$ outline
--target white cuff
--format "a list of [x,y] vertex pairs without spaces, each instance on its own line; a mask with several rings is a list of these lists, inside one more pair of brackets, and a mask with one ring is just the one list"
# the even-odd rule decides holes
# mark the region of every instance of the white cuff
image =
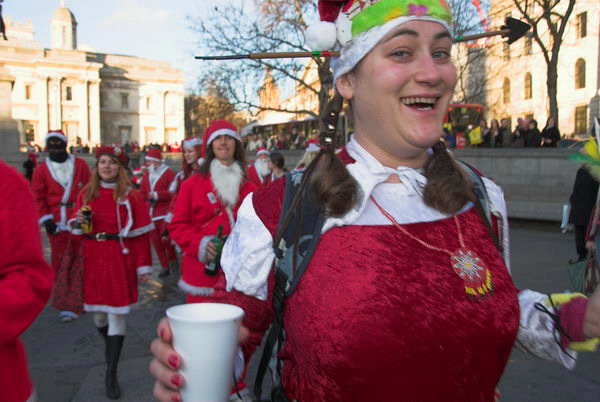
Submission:
[[171,212],[167,213],[164,218],[165,222],[170,223],[171,223],[173,217],[173,213]]
[[158,200],[158,196],[157,192],[151,192],[150,194],[152,199],[156,201]]
[[199,244],[198,255],[198,260],[203,263],[206,263],[206,250],[208,243],[215,237],[213,236],[204,236]]
[[153,267],[151,266],[141,266],[136,269],[137,275],[152,274],[153,270]]
[[54,219],[52,214],[48,214],[43,216],[38,220],[38,222],[41,226],[43,224],[48,220]]
[[73,228],[72,227],[71,232],[73,235],[77,235],[78,236],[83,235],[83,230],[80,228]]

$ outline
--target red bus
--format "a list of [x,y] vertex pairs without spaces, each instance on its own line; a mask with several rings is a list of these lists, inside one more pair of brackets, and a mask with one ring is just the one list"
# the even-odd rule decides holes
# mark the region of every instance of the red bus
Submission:
[[484,116],[485,107],[480,104],[450,104],[445,118],[444,127],[454,133],[456,141],[455,148],[465,148],[467,144],[466,134],[471,127],[478,126],[481,120]]

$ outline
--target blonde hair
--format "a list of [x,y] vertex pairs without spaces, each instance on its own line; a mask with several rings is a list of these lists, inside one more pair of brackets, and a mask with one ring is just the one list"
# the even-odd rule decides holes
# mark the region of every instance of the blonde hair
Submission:
[[[116,202],[119,199],[124,199],[131,188],[133,188],[133,185],[129,179],[127,172],[123,165],[118,160],[116,157],[109,155],[112,159],[118,163],[118,171],[116,179],[116,185],[113,191],[113,198]],[[82,190],[84,192],[83,199],[84,204],[88,203],[99,196],[99,191],[101,179],[98,170],[98,165],[99,159],[97,160],[89,182]]]

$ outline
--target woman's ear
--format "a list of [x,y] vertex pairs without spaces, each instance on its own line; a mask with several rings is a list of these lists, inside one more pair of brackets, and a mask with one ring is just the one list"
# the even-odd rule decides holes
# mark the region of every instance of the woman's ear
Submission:
[[353,98],[355,82],[355,78],[352,73],[346,73],[341,76],[337,79],[335,84],[337,90],[342,97],[347,100],[351,100]]

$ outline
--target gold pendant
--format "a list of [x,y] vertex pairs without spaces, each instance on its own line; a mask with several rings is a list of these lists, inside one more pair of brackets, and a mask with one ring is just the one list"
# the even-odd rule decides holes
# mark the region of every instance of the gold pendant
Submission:
[[460,248],[451,254],[451,263],[454,271],[464,282],[465,290],[468,296],[476,298],[487,296],[493,292],[493,287],[491,271],[487,268],[480,258],[471,250]]

